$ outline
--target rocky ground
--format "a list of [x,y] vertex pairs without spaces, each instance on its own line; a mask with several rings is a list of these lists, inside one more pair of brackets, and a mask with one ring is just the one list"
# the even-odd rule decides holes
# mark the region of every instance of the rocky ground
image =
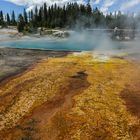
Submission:
[[77,54],[74,55],[70,54],[67,56],[59,58],[51,58],[42,60],[20,75],[5,82],[1,82],[0,87],[0,140],[94,140],[139,140],[140,136],[139,110],[140,106],[139,93],[140,77],[139,79],[140,69],[139,64],[132,61],[128,61],[121,58],[112,58],[106,61],[106,62],[95,60],[91,54]]
[[[0,81],[1,81],[8,77],[12,75],[12,76],[17,74],[20,73],[25,70],[34,63],[37,62],[42,59],[52,57],[57,57],[64,56],[70,53],[71,52],[67,52],[59,51],[60,52],[54,51],[46,51],[26,49],[16,49],[8,48],[1,46],[0,47]],[[24,36],[21,34],[19,34],[16,28],[17,27],[11,27],[7,28],[4,28],[0,29],[0,42],[7,41],[23,39],[26,39],[27,41],[33,39],[37,39],[35,35],[35,37],[29,36]]]
[[16,49],[4,48],[0,48],[0,81],[1,81],[6,78],[12,75],[16,75],[16,74],[20,73],[25,70],[34,63],[37,62],[42,59],[46,58],[46,59],[50,57],[61,57],[66,55],[70,53],[71,52],[55,51],[48,51],[34,50]]
[[46,38],[57,39],[61,39],[69,37],[73,32],[74,34],[74,31],[59,29],[44,29],[44,31],[39,31],[42,29],[38,29],[36,33],[27,33],[29,32],[22,34],[24,33],[18,33],[17,29],[15,28],[17,27],[11,27],[7,28],[0,28],[0,41],[7,41],[18,40],[31,39]]

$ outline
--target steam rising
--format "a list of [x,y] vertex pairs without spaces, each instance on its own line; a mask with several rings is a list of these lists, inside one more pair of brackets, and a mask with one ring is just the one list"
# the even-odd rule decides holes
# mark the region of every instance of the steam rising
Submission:
[[92,32],[84,31],[82,32],[74,32],[68,40],[70,41],[68,42],[74,42],[72,43],[76,46],[75,47],[79,44],[80,41],[83,44],[85,44],[85,48],[87,47],[87,43],[89,47],[90,46],[92,47],[89,49],[93,50],[93,55],[94,59],[95,59],[101,62],[105,62],[109,60],[112,57],[120,57],[118,58],[128,57],[133,59],[137,59],[137,61],[140,57],[140,44],[138,36],[135,40],[127,41],[115,41],[111,39],[108,35],[109,34],[101,31],[99,32]]

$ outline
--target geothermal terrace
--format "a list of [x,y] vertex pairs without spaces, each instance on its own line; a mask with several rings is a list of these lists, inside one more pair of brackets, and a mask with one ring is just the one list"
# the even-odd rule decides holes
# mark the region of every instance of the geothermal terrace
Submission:
[[140,76],[140,62],[136,54],[115,56],[101,55],[96,55],[92,52],[80,52],[72,53],[74,52],[32,50],[20,49],[0,48],[0,126],[0,140],[48,140],[88,140],[92,139],[99,140],[140,140]]
[[121,58],[112,58],[105,62],[98,61],[93,58],[93,54],[89,53],[76,53],[57,58],[50,58],[41,60],[21,74],[15,77],[13,77],[0,83],[0,114],[1,119],[0,124],[0,133],[1,139],[6,139],[6,140],[14,138],[18,139],[22,138],[47,140],[52,139],[76,139],[80,137],[82,139],[102,138],[109,139],[133,139],[139,137],[139,116],[140,118],[139,109],[139,98],[140,100],[139,91],[139,84],[140,80],[138,76],[140,73],[140,69],[138,64]]

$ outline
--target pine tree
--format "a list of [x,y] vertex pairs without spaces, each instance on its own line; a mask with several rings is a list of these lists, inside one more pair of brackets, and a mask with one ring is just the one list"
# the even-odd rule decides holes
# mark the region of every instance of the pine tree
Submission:
[[38,24],[38,9],[36,5],[35,10],[34,21],[36,24],[37,26]]
[[43,16],[45,23],[47,20],[47,6],[45,2],[43,8],[44,14],[44,18]]
[[10,17],[8,13],[7,12],[6,21],[7,21],[7,25],[10,25],[11,23]]
[[43,12],[43,7],[40,7],[38,15],[38,18],[39,26],[41,26],[42,28],[43,24],[43,17],[44,19]]
[[24,20],[27,25],[28,22],[28,18],[26,10],[24,8]]
[[87,9],[86,7],[87,13],[88,14],[86,15],[91,16],[92,12],[92,9],[90,4],[87,4]]
[[68,3],[68,4],[61,7],[56,4],[53,5],[47,8],[47,6],[45,2],[43,6],[39,8],[35,7],[35,10],[31,10],[28,14],[24,8],[23,14],[24,15],[20,14],[18,19],[16,22],[16,19],[14,11],[12,13],[11,18],[7,12],[6,19],[5,19],[2,11],[0,11],[0,25],[2,26],[9,25],[16,26],[18,20],[18,27],[19,31],[23,31],[23,29],[31,29],[27,31],[36,31],[34,30],[38,28],[36,27],[47,27],[52,28],[59,27],[64,28],[64,27],[68,28],[72,28],[78,25],[81,28],[87,28],[91,27],[92,28],[99,27],[104,26],[102,27],[107,27],[113,29],[117,26],[119,28],[127,28],[135,30],[138,25],[139,27],[138,23],[140,22],[140,16],[134,17],[134,15],[127,14],[127,15],[122,14],[120,10],[117,15],[116,11],[114,16],[111,12],[109,15],[105,16],[98,8],[92,9],[90,4],[84,5],[79,5],[76,3]]
[[14,27],[16,24],[15,16],[15,12],[13,11],[12,10],[11,22],[11,23]]
[[32,22],[34,19],[34,14],[32,9],[31,12],[31,18],[30,16]]
[[3,27],[4,21],[3,12],[1,10],[0,13],[0,25],[2,25]]
[[24,18],[21,13],[18,18],[18,21],[17,28],[19,32],[23,32],[24,30],[25,25]]

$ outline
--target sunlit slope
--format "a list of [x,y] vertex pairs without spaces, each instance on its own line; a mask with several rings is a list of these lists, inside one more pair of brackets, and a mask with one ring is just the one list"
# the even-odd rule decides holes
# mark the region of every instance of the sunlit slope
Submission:
[[[134,140],[132,131],[137,122],[137,118],[131,116],[125,107],[124,102],[120,97],[121,92],[131,80],[131,76],[130,73],[135,73],[136,69],[133,65],[122,59],[110,59],[106,62],[101,62],[93,59],[92,54],[83,54],[81,55],[72,55],[62,58],[52,58],[47,60],[43,60],[31,69],[20,76],[4,84],[0,88],[0,111],[1,115],[0,126],[1,136],[5,137],[5,139],[11,139],[18,140],[22,138],[28,138],[46,140],[54,139],[59,140],[115,140],[119,139],[124,140]],[[29,127],[36,130],[35,132],[31,132],[29,128],[28,136],[22,128],[26,128],[27,123],[32,120],[38,121],[35,126],[30,125]],[[8,128],[15,128],[11,130]],[[19,127],[14,127],[18,125]]]

